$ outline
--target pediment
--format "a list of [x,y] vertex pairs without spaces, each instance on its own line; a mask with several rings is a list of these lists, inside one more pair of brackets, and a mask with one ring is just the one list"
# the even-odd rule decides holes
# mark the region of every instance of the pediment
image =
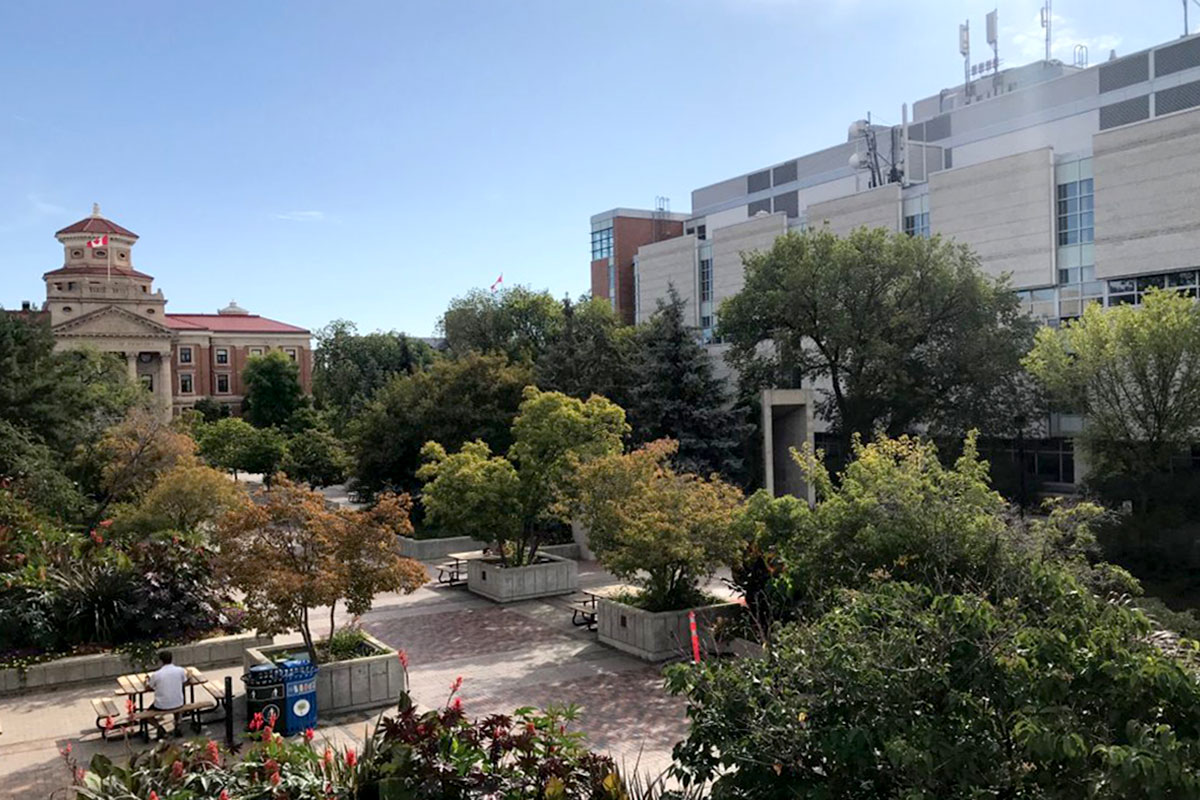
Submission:
[[145,337],[170,339],[173,335],[173,331],[162,323],[138,315],[117,306],[106,306],[57,325],[53,329],[54,336],[85,337]]

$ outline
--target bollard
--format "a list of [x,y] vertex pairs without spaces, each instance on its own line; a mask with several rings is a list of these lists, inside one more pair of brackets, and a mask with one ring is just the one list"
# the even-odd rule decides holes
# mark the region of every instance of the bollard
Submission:
[[227,746],[232,747],[234,743],[233,726],[233,684],[232,677],[226,676],[224,680],[225,702],[225,736]]

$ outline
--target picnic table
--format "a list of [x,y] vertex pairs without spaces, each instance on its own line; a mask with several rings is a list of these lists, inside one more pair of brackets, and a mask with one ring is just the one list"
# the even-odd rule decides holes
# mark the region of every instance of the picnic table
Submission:
[[571,601],[570,606],[573,612],[572,624],[576,626],[586,626],[587,630],[592,631],[596,629],[598,599],[605,599],[631,591],[636,590],[632,585],[621,583],[580,590],[580,594],[585,596],[581,599]]
[[446,558],[451,559],[438,565],[438,582],[452,587],[466,581],[466,562],[483,558],[487,555],[483,549],[468,551],[462,551],[448,554]]
[[[106,739],[112,730],[121,730],[136,725],[144,739],[149,739],[149,722],[165,716],[188,715],[197,731],[201,726],[201,712],[213,711],[219,707],[229,714],[229,699],[220,685],[208,679],[201,671],[194,667],[187,667],[185,687],[188,694],[188,702],[176,709],[146,709],[145,694],[153,692],[149,684],[150,673],[134,673],[117,677],[118,687],[113,698],[92,698],[91,703],[96,715],[96,724],[102,733],[102,738]],[[209,698],[196,700],[197,686]]]

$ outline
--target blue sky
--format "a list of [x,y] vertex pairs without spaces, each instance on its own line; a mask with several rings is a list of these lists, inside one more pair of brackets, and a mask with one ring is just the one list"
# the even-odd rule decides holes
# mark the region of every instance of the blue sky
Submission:
[[[932,94],[962,78],[956,26],[969,16],[981,61],[984,14],[999,5],[1002,59],[1011,66],[1041,57],[1040,0],[525,0],[474,0],[204,3],[119,0],[108,4],[7,0],[0,16],[0,68],[5,76],[0,136],[0,305],[45,298],[40,274],[61,265],[61,250],[51,234],[101,203],[104,214],[140,234],[134,265],[155,276],[174,312],[211,312],[233,298],[253,312],[317,329],[336,317],[354,319],[362,330],[395,329],[428,336],[449,299],[497,278],[574,296],[588,288],[589,215],[616,206],[650,207],[658,194],[686,212],[692,188],[843,141],[848,123],[867,114],[898,123],[901,103]],[[1177,37],[1183,31],[1180,0],[1055,0],[1054,56],[1069,62],[1075,43],[1088,44],[1092,63]]]

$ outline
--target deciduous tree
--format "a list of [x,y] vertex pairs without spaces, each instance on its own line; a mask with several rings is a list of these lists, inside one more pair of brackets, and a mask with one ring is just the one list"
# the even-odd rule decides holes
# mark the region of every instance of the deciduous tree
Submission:
[[418,476],[427,481],[422,499],[433,521],[444,528],[458,530],[482,541],[498,543],[504,562],[522,566],[536,558],[540,535],[548,526],[568,521],[575,471],[589,460],[620,451],[622,436],[628,431],[621,408],[596,395],[586,401],[528,387],[513,426],[513,444],[506,458],[495,456],[484,442],[469,443],[451,456],[440,443],[430,442],[423,451],[426,461]]
[[261,356],[251,356],[242,374],[244,393],[242,413],[247,420],[258,427],[283,426],[303,403],[304,398],[299,376],[299,366],[280,350],[272,350]]
[[439,323],[451,352],[458,356],[468,352],[503,353],[512,361],[537,362],[559,334],[563,326],[562,307],[547,291],[535,292],[525,287],[518,286],[498,292],[473,291],[452,301]]
[[1086,417],[1082,440],[1097,478],[1111,473],[1136,480],[1169,471],[1173,457],[1200,440],[1200,309],[1192,298],[1154,289],[1144,295],[1141,308],[1126,305],[1106,310],[1090,304],[1081,318],[1058,329],[1044,328],[1038,332],[1035,345],[1024,363],[1061,406]]
[[282,464],[282,470],[292,478],[318,488],[340,483],[345,480],[350,462],[341,441],[327,429],[313,428],[293,434],[287,442],[287,453]]
[[382,592],[412,592],[427,579],[423,565],[399,555],[397,534],[412,533],[408,518],[409,501],[406,496],[383,495],[372,510],[363,511],[329,507],[321,493],[281,477],[272,487],[260,491],[258,501],[227,513],[216,526],[215,539],[219,547],[219,570],[244,595],[250,623],[266,634],[299,630],[314,664],[318,659],[310,622],[310,611],[317,606],[330,606],[330,636],[333,632],[336,604],[343,601],[353,614],[365,613],[371,606],[375,595]]
[[[842,239],[824,227],[778,237],[769,250],[746,255],[744,289],[721,305],[720,333],[732,345],[728,359],[741,373],[744,390],[814,384],[821,398],[817,410],[847,441],[856,433],[868,438],[880,429],[893,436],[926,424],[934,434],[960,434],[973,426],[1006,434],[1015,419],[1030,412],[1012,406],[1024,396],[1013,389],[1021,373],[1021,359],[1032,342],[1033,323],[1019,308],[1017,297],[1004,280],[993,279],[981,272],[979,258],[965,246],[937,237],[927,238],[862,228]],[[974,419],[963,419],[962,409],[969,409]]]
[[562,301],[562,330],[551,340],[535,366],[537,385],[544,390],[561,392],[583,400],[595,393],[625,407],[633,380],[631,364],[634,349],[631,329],[623,328],[608,301],[584,296],[574,303],[568,297]]
[[589,544],[605,568],[624,579],[641,584],[643,591],[641,602],[651,611],[674,610],[698,604],[697,583],[720,566],[733,563],[743,544],[733,528],[734,514],[743,499],[739,490],[715,477],[709,479],[673,470],[670,461],[676,446],[671,440],[659,440],[627,454],[614,453],[581,465],[578,479],[582,516],[589,529]]

